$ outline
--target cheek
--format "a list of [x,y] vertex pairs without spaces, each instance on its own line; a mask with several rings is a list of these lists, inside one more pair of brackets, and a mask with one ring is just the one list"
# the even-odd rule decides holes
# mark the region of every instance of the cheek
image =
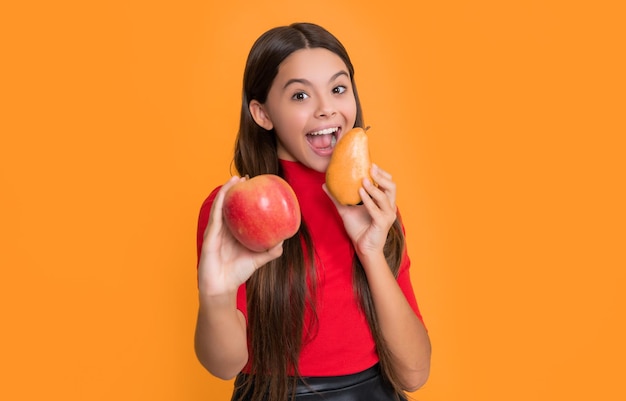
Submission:
[[285,144],[295,143],[301,136],[301,134],[305,129],[307,121],[307,115],[300,110],[294,110],[293,109],[282,113],[280,117],[274,120],[274,128],[279,140]]
[[306,117],[310,111],[305,105],[296,103],[290,101],[288,102],[283,102],[275,109],[278,110],[274,114],[275,119],[279,121],[282,125],[287,126],[292,126],[300,124],[302,120],[306,118]]
[[356,117],[357,111],[356,103],[357,102],[353,101],[346,105],[346,106],[344,110],[344,114],[346,118],[350,124],[351,127],[353,127],[356,121]]

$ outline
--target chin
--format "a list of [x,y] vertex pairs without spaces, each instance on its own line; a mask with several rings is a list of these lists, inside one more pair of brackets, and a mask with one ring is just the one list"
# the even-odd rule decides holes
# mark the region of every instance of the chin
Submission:
[[[290,160],[296,161],[310,169],[324,174],[330,165],[331,155],[325,156],[319,155],[312,151],[307,151],[291,157],[290,156]],[[281,158],[285,159],[284,157]]]
[[311,168],[321,173],[325,173],[328,168],[329,164],[330,164],[330,160],[327,160],[316,163],[315,165],[311,166]]

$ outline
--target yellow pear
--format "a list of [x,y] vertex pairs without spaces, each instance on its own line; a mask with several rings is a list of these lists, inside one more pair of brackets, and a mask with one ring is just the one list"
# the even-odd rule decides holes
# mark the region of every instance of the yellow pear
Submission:
[[358,190],[362,187],[362,181],[366,177],[373,181],[370,175],[371,164],[371,160],[366,129],[355,127],[340,138],[335,147],[326,173],[326,185],[329,191],[338,202],[344,205],[354,205],[358,204],[362,201]]

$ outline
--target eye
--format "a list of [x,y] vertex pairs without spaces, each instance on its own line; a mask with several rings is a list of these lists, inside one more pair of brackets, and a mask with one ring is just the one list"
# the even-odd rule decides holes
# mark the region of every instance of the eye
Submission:
[[333,89],[333,93],[337,94],[341,94],[347,91],[347,88],[344,86],[341,85],[334,88]]
[[292,99],[298,101],[302,101],[309,97],[305,92],[296,92],[292,97]]

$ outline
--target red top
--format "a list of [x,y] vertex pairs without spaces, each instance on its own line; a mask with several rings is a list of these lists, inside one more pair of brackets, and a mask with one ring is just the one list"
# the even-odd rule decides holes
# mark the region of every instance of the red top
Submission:
[[[366,369],[374,365],[378,360],[374,342],[365,316],[361,311],[352,287],[352,265],[355,254],[353,245],[344,228],[343,223],[334,205],[322,188],[326,175],[310,169],[297,162],[281,161],[286,179],[293,188],[301,207],[302,217],[308,228],[316,251],[316,269],[318,274],[316,308],[318,323],[315,337],[304,343],[300,357],[299,369],[302,376],[331,376],[352,374]],[[414,294],[409,275],[410,261],[405,247],[397,283],[417,316],[422,319]],[[203,234],[207,225],[211,206],[219,188],[216,188],[201,206],[197,235],[198,257],[202,246]],[[245,283],[239,289],[237,296],[237,306],[247,318]]]

